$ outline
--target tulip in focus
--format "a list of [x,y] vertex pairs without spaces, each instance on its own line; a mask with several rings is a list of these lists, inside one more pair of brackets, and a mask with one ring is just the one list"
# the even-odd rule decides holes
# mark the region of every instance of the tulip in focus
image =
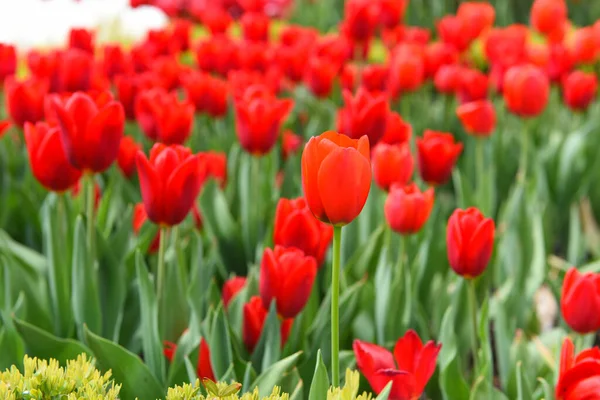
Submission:
[[19,127],[23,127],[26,122],[35,123],[44,120],[44,100],[49,91],[49,87],[47,81],[35,78],[30,78],[23,81],[17,81],[12,77],[8,77],[4,83],[4,92],[7,111],[12,121]]
[[69,189],[81,179],[81,171],[73,167],[67,158],[61,139],[60,129],[57,127],[50,127],[47,123],[39,122],[34,125],[26,121],[24,133],[30,164],[34,177],[48,190],[56,192],[63,192]]
[[344,135],[329,131],[317,137],[312,137],[306,145],[302,157],[302,179],[303,189],[308,205],[315,217],[324,222],[337,226],[343,226],[353,221],[361,212],[366,202],[371,184],[371,174],[369,140],[365,135],[359,139],[351,139]]
[[581,334],[587,334],[600,330],[600,275],[591,273],[581,273],[575,268],[570,268],[564,278],[561,297],[561,311],[564,319],[571,329]]
[[222,290],[222,300],[225,307],[227,307],[233,298],[245,287],[247,279],[246,277],[240,277],[236,276],[227,280],[224,284]]
[[572,400],[597,399],[600,392],[600,348],[595,347],[581,351],[579,354],[575,355],[575,347],[571,339],[568,337],[563,340],[560,359],[560,365],[558,373],[558,380],[555,391],[556,400]]
[[[249,352],[253,352],[261,337],[264,325],[268,315],[268,311],[263,307],[263,303],[260,296],[254,296],[244,305],[243,312],[243,340],[246,347]],[[293,319],[286,319],[281,321],[281,346],[283,347],[287,341],[293,324]]]
[[365,377],[376,394],[380,393],[390,381],[393,382],[389,397],[390,400],[414,400],[420,398],[429,380],[435,371],[437,357],[442,344],[435,344],[432,340],[424,344],[415,331],[409,329],[403,337],[399,338],[392,352],[380,346],[358,340],[354,341],[353,348],[359,370]]
[[390,145],[383,143],[379,143],[373,148],[372,155],[373,176],[376,183],[381,189],[387,192],[394,183],[402,186],[406,185],[411,180],[414,169],[414,161],[410,151],[409,143],[397,145]]
[[127,178],[131,178],[135,172],[136,166],[136,156],[138,151],[141,150],[141,146],[130,136],[123,136],[119,148],[119,152],[117,158],[117,163],[119,168],[123,174]]
[[431,185],[440,185],[446,182],[450,177],[454,166],[463,148],[462,143],[458,143],[454,141],[454,137],[449,133],[426,130],[422,138],[417,138],[418,161],[419,171],[421,176],[424,181]]
[[508,70],[504,77],[503,91],[504,99],[509,110],[514,113],[522,117],[534,117],[540,114],[545,108],[547,104],[550,92],[550,85],[547,75],[537,67],[530,65],[520,65],[512,67]]
[[495,225],[493,219],[484,217],[482,213],[476,208],[470,208],[465,210],[458,209],[453,212],[448,222],[446,242],[447,246],[448,257],[450,265],[455,272],[466,279],[474,279],[483,273],[491,257],[494,243]]
[[496,124],[496,114],[493,104],[488,100],[480,100],[472,102],[466,103],[459,106],[456,111],[457,115],[466,131],[468,133],[478,137],[488,137],[493,131]]
[[591,73],[586,73],[582,71],[573,71],[567,76],[565,78],[562,83],[563,96],[565,104],[571,109],[580,111],[587,109],[590,104],[596,98],[598,83],[596,75]]
[[[215,374],[214,374],[210,358],[210,349],[206,341],[202,338],[200,341],[198,357],[198,362],[197,366],[196,373],[199,379],[208,379],[212,381],[216,381]],[[164,356],[170,361],[173,361],[177,348],[176,344],[169,342],[165,342]]]
[[434,189],[430,188],[423,192],[419,188],[415,183],[404,186],[393,185],[385,201],[384,210],[386,221],[393,231],[402,235],[409,235],[419,232],[428,219],[433,207],[434,199]]
[[372,93],[360,88],[354,98],[350,91],[345,90],[343,93],[345,107],[339,110],[338,115],[338,130],[343,134],[353,139],[358,139],[364,136],[368,137],[371,146],[373,146],[382,138],[385,133],[390,110],[388,101],[385,95],[380,93]]

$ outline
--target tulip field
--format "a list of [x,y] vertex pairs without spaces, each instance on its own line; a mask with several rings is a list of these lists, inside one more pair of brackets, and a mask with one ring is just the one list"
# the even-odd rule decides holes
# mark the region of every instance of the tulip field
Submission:
[[28,46],[0,42],[0,399],[280,400],[600,400],[600,104],[597,99],[600,64],[600,5],[590,0],[472,1],[384,0],[131,0],[131,7],[151,7],[169,23],[134,40],[107,39],[98,29],[73,25],[61,46]]

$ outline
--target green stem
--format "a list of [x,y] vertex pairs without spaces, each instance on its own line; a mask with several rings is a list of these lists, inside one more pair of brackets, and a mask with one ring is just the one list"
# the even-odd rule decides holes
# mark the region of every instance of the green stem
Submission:
[[163,287],[165,271],[165,252],[168,232],[168,228],[164,227],[160,227],[160,232],[159,246],[158,255],[157,278],[157,302],[160,308],[162,293],[163,295]]
[[476,138],[476,164],[477,184],[477,188],[479,196],[479,203],[480,208],[484,214],[488,214],[490,210],[487,210],[487,205],[485,193],[485,179],[486,171],[485,173],[484,151],[484,147],[485,143],[483,138]]
[[341,241],[342,227],[334,227],[333,250],[332,273],[332,282],[331,286],[332,290],[331,305],[331,361],[332,385],[335,387],[339,386],[339,303],[340,271],[341,245]]
[[523,128],[521,134],[521,150],[519,167],[519,171],[517,176],[519,180],[525,181],[527,173],[528,165],[528,158],[529,136],[530,132],[527,131],[528,124],[525,122],[523,122]]
[[477,368],[478,342],[477,338],[478,336],[477,311],[477,305],[475,285],[475,281],[471,279],[467,282],[469,287],[468,289],[471,312],[472,334],[472,342],[473,370],[473,381],[475,382],[477,378],[478,369]]
[[177,258],[177,262],[179,270],[182,287],[186,287],[187,277],[187,272],[185,256],[180,245],[180,234],[179,236],[180,228],[178,224],[172,228],[171,238],[171,245],[175,252]]
[[87,240],[89,251],[92,256],[92,259],[95,259],[95,222],[94,218],[95,208],[95,186],[94,175],[91,174],[87,176],[86,183],[86,207],[87,229]]

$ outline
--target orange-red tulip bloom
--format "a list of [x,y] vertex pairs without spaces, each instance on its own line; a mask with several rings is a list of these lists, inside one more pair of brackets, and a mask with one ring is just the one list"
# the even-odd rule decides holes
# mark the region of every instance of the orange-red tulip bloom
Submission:
[[567,6],[564,0],[535,0],[531,9],[531,25],[539,32],[547,35],[551,33],[566,22],[567,18]]
[[[253,352],[260,339],[267,316],[269,312],[263,306],[263,302],[259,296],[253,296],[248,303],[245,304],[243,310],[243,340],[246,347],[249,352]],[[293,322],[293,319],[286,319],[281,321],[281,326],[280,330],[281,336],[281,347],[286,343],[290,333]]]
[[182,77],[182,84],[187,97],[194,105],[197,113],[205,113],[215,118],[222,117],[227,113],[228,105],[229,86],[227,82],[223,80],[205,73],[193,71]]
[[485,2],[471,1],[460,2],[456,15],[466,23],[469,31],[469,35],[471,39],[477,38],[483,33],[493,27],[495,18],[495,10],[492,4]]
[[588,273],[582,274],[575,268],[570,268],[564,279],[563,284],[561,298],[561,310],[563,317],[569,326],[575,331],[581,334],[587,334],[600,330],[600,274]]
[[417,138],[418,161],[419,171],[421,176],[424,181],[432,185],[440,185],[446,182],[450,177],[453,168],[463,148],[462,143],[456,143],[453,136],[449,133],[426,130],[422,138]]
[[371,146],[373,146],[382,138],[385,133],[390,109],[387,97],[381,93],[372,93],[361,88],[353,98],[351,91],[345,90],[343,93],[345,107],[339,110],[338,115],[338,130],[343,134],[354,139],[358,139],[364,136],[368,137]]
[[394,144],[398,144],[407,143],[410,139],[412,135],[412,126],[408,122],[404,121],[398,113],[394,112],[390,112],[388,115],[388,119],[385,133],[380,142],[381,143]]
[[493,104],[488,100],[479,100],[459,105],[456,111],[457,115],[466,131],[474,136],[486,137],[490,135],[495,128],[496,120],[496,114]]
[[5,99],[7,111],[13,122],[20,127],[24,126],[25,122],[35,123],[44,119],[44,100],[49,88],[47,81],[35,78],[31,78],[23,81],[17,81],[12,77],[5,79]]
[[0,43],[0,88],[6,77],[14,75],[16,71],[17,61],[16,50],[14,46],[2,43]]
[[597,93],[598,83],[596,75],[591,73],[586,73],[582,71],[574,71],[567,76],[566,76],[562,83],[563,95],[564,101],[567,106],[574,110],[585,110],[595,98]]
[[557,400],[590,400],[597,399],[600,392],[600,348],[595,347],[581,351],[579,354],[575,355],[575,346],[569,337],[565,338],[562,346],[558,379],[555,394]]
[[405,235],[417,233],[427,221],[433,207],[434,199],[434,188],[429,188],[423,193],[415,183],[404,186],[393,185],[385,201],[384,210],[386,220],[391,229],[397,233]]
[[225,307],[227,307],[231,300],[245,287],[247,279],[246,277],[240,277],[236,276],[227,280],[224,284],[222,290],[222,300]]
[[550,90],[549,80],[546,74],[537,67],[530,65],[519,65],[509,69],[505,75],[503,89],[505,102],[510,111],[522,117],[533,117],[539,115],[545,108],[548,101]]
[[[210,350],[206,341],[202,338],[200,341],[198,356],[198,362],[196,371],[198,378],[203,379],[208,379],[212,381],[216,381],[215,374],[214,374],[210,358]],[[164,353],[165,357],[170,361],[172,361],[177,349],[177,345],[173,343],[169,342],[165,342],[165,346]]]
[[398,184],[402,186],[406,185],[411,180],[414,169],[414,161],[411,153],[409,144],[405,143],[397,145],[391,145],[384,143],[379,143],[373,148],[372,155],[372,160],[373,176],[376,183],[383,191],[388,191],[393,184]]
[[135,172],[136,166],[136,157],[139,150],[141,150],[141,146],[135,142],[134,138],[130,136],[123,136],[120,143],[119,152],[117,158],[117,163],[119,168],[125,177],[128,178],[132,177]]

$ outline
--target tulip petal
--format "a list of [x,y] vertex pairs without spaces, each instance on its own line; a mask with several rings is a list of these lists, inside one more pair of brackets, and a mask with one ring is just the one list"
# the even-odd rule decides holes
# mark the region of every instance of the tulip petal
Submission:
[[87,157],[92,164],[91,167],[94,172],[102,172],[110,166],[118,156],[120,142],[124,132],[125,116],[123,108],[121,104],[117,102],[111,102],[100,110],[90,122],[85,136],[86,146],[86,150],[92,153]]
[[398,339],[394,348],[393,354],[398,367],[398,369],[412,373],[416,371],[419,354],[423,347],[422,341],[421,340],[414,330],[408,330],[404,336]]
[[139,151],[136,157],[136,162],[140,184],[141,193],[145,209],[149,219],[155,223],[160,224],[165,222],[162,208],[164,192],[163,184],[154,168],[146,158],[142,151]]
[[302,165],[302,177],[303,191],[309,208],[316,218],[322,221],[327,221],[327,216],[325,213],[318,186],[318,175],[321,162],[319,155],[318,144],[319,146],[319,138],[312,137],[305,146],[301,159]]
[[168,202],[170,209],[168,213],[169,217],[167,223],[170,225],[176,225],[183,221],[191,209],[201,189],[201,178],[204,174],[205,165],[199,162],[198,155],[188,158],[174,170],[166,184],[167,199],[174,199]]
[[427,383],[435,371],[437,357],[442,345],[441,344],[437,345],[431,341],[425,344],[420,353],[416,361],[415,380],[415,391],[419,394],[423,392]]

